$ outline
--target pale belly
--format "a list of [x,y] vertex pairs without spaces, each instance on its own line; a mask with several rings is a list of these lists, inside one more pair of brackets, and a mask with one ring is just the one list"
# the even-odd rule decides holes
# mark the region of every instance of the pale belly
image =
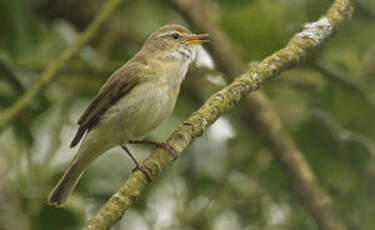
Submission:
[[179,88],[171,88],[170,86],[163,84],[157,84],[149,82],[136,87],[127,95],[122,98],[108,110],[104,113],[100,120],[98,125],[104,128],[104,132],[112,137],[111,139],[119,144],[125,143],[127,141],[133,139],[140,139],[158,126],[172,114],[179,91]]

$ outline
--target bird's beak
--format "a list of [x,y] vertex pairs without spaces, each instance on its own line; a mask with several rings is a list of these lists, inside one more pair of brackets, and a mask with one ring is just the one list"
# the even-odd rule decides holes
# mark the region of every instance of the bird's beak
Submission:
[[209,36],[209,34],[200,34],[198,35],[194,34],[190,36],[183,40],[183,42],[187,45],[195,45],[209,42],[208,38]]

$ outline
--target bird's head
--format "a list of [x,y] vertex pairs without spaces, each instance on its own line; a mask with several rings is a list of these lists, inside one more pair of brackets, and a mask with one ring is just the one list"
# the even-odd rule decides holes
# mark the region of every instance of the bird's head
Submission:
[[147,40],[144,46],[145,51],[149,53],[157,55],[162,58],[166,61],[187,61],[191,62],[195,58],[196,46],[203,43],[209,42],[208,38],[208,34],[195,34],[190,31],[184,27],[179,25],[172,24],[170,25],[166,25],[160,28],[150,35]]

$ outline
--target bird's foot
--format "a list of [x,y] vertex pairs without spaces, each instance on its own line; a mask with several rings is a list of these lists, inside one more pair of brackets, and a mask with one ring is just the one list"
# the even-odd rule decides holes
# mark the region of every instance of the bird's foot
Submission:
[[138,162],[135,158],[131,153],[127,147],[126,145],[121,145],[122,149],[128,154],[136,166],[132,171],[136,171],[137,169],[144,173],[144,174],[148,179],[149,182],[152,182],[152,169],[146,166],[142,163]]

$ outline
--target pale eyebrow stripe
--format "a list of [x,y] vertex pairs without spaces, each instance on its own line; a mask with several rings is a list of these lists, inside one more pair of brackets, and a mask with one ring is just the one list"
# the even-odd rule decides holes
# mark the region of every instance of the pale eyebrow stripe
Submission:
[[176,33],[181,34],[181,33],[175,30],[171,31],[170,31],[159,34],[158,37],[160,37],[171,34]]

